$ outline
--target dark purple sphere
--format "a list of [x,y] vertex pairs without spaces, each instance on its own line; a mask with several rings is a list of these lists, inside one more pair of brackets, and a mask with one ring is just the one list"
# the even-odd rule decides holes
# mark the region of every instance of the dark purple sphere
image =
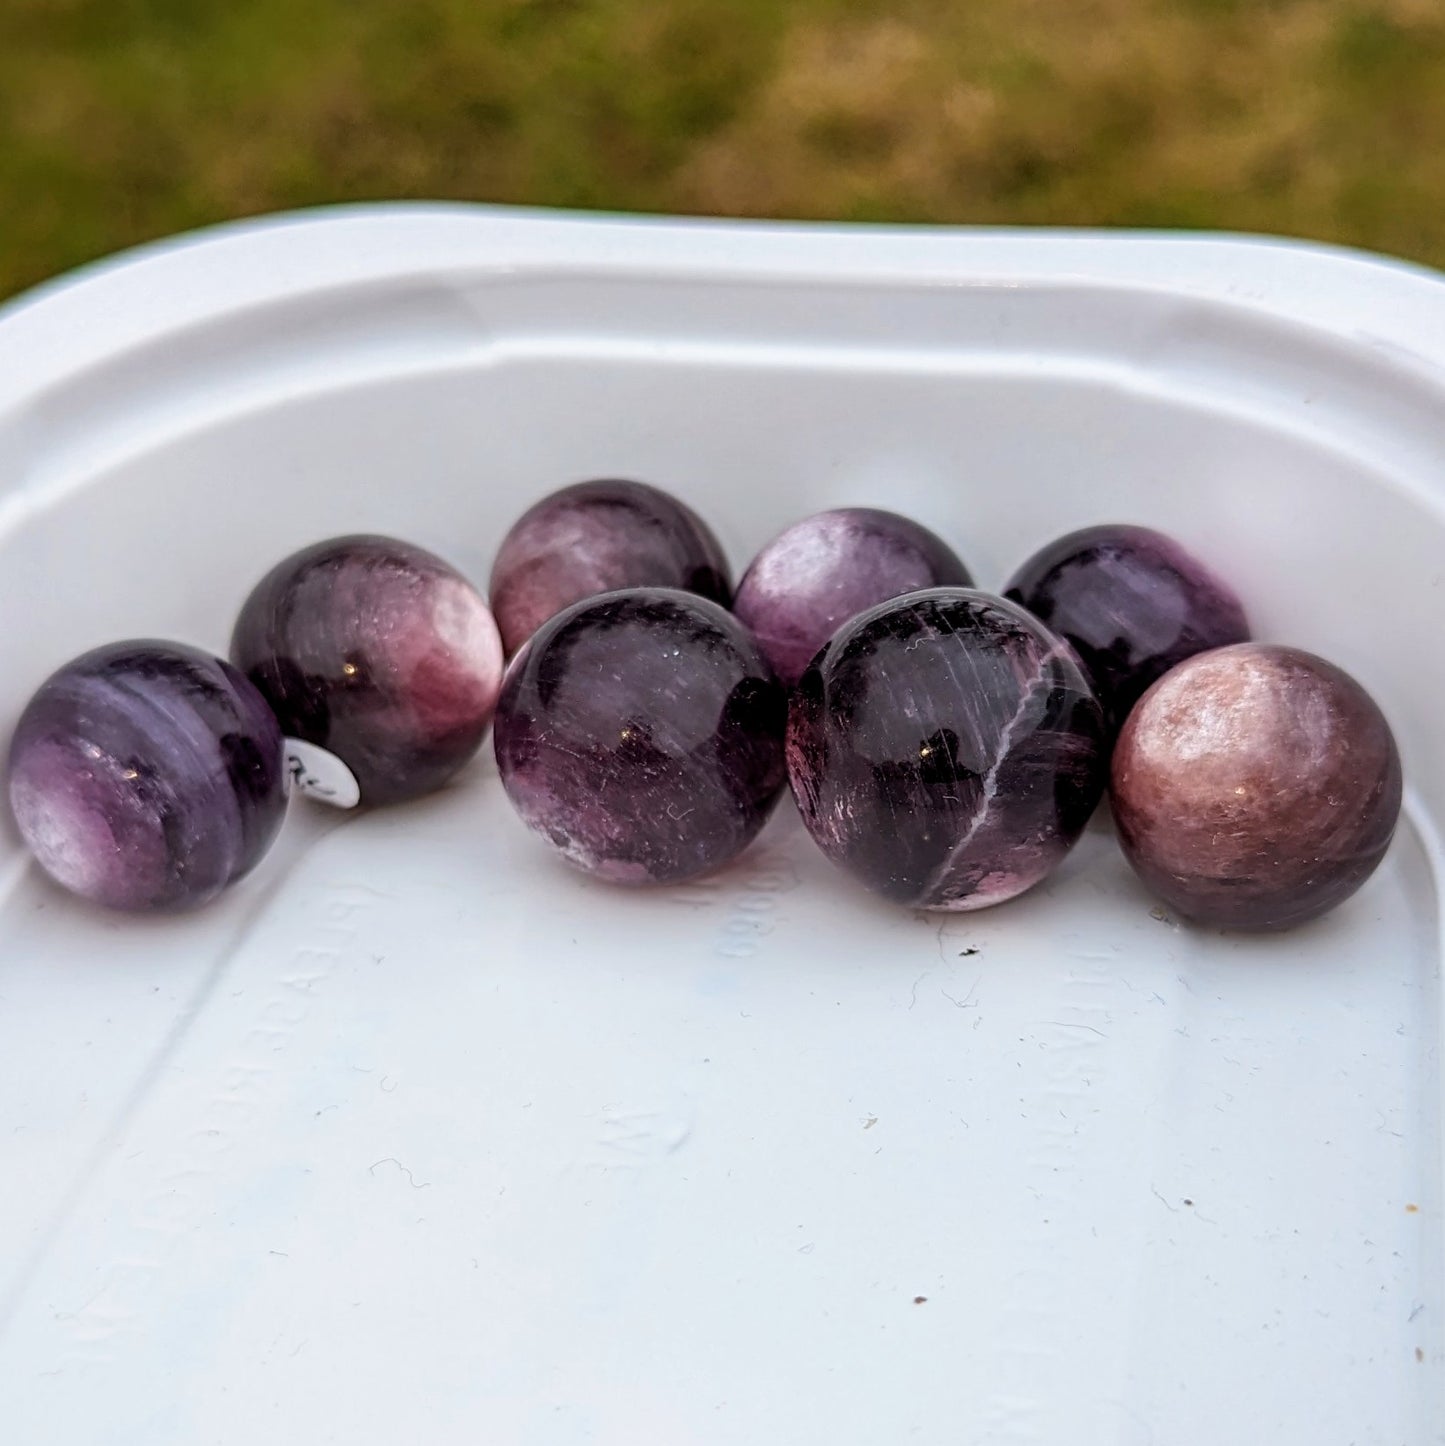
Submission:
[[1106,780],[1107,748],[1103,715],[1069,647],[1018,606],[974,590],[938,589],[887,601],[846,623],[804,673],[793,695],[787,739],[788,773],[804,822],[824,853],[867,886],[900,903],[923,909],[972,910],[1003,902],[1041,881],[1073,846],[1098,802]]
[[529,509],[506,534],[494,563],[489,586],[491,602],[509,657],[548,619],[579,600],[616,590],[641,587],[677,588],[693,592],[726,606],[731,598],[731,575],[725,555],[715,536],[695,513],[665,492],[646,484],[622,480],[594,480],[573,485],[553,493]]
[[786,776],[782,752],[787,698],[747,630],[720,605],[671,589],[640,589],[612,593],[576,604],[541,627],[509,668],[496,718],[495,749],[503,785],[519,815],[569,861],[597,877],[624,884],[668,884],[704,874],[730,861],[753,839],[773,809]]
[[237,618],[230,655],[271,704],[285,732],[331,751],[346,763],[358,780],[363,803],[382,804],[419,796],[438,788],[473,756],[485,736],[500,687],[503,662],[500,637],[483,598],[461,574],[422,548],[384,537],[363,535],[338,538],[308,547],[279,563],[252,591]]
[[184,645],[146,640],[113,644],[87,653],[60,669],[41,686],[20,717],[9,752],[9,797],[20,832],[41,866],[62,886],[99,904],[124,910],[179,910],[203,904],[252,868],[273,841],[286,809],[281,729],[260,694],[228,663]]
[[1203,654],[1184,662],[1156,684],[1132,711],[1120,735],[1112,762],[1113,810],[1122,847],[1138,874],[1169,906],[1188,918],[1221,927],[1252,930],[1283,929],[1319,916],[1352,895],[1378,866],[1390,843],[1401,806],[1401,765],[1393,735],[1377,704],[1353,678],[1309,652],[1276,646],[1246,643]]
[[791,688],[821,647],[843,623],[869,607],[905,593],[940,586],[973,586],[969,572],[957,555],[934,533],[895,513],[867,508],[845,508],[815,514],[790,526],[757,554],[739,585],[733,610],[753,631],[779,678]]
[[1242,606],[1232,589],[1176,542],[1155,530],[1129,525],[1102,525],[1076,531],[1044,547],[1018,569],[1005,588],[1005,597],[1022,604],[1073,646],[1090,677],[1114,732],[1137,700],[1164,673],[1197,652],[1248,640],[1251,632]]

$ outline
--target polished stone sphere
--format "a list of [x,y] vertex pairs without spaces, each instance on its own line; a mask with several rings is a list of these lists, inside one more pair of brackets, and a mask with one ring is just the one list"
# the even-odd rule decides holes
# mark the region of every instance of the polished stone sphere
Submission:
[[692,510],[655,486],[627,480],[598,480],[575,484],[549,495],[524,513],[504,538],[494,563],[489,584],[490,597],[508,656],[512,656],[543,622],[577,601],[609,591],[640,587],[676,588],[694,592],[726,606],[731,598],[731,575],[724,552],[712,532]]
[[273,841],[286,809],[281,730],[262,696],[231,664],[185,645],[145,640],[111,644],[78,657],[46,680],[23,711],[12,739],[8,763],[9,800],[22,836],[43,869],[65,888],[104,906],[131,911],[187,909],[205,903],[253,867]]
[[866,609],[901,594],[938,586],[972,586],[972,580],[965,565],[944,541],[928,530],[896,513],[866,508],[846,508],[817,513],[794,524],[760,550],[739,583],[733,611],[750,626],[780,679],[791,688],[815,655],[841,625]]
[[743,625],[719,605],[683,591],[651,588],[621,591],[582,601],[544,623],[507,670],[494,735],[497,761],[507,795],[522,819],[572,864],[602,879],[623,884],[669,884],[710,872],[731,860],[754,838],[774,807],[785,779],[783,751],[787,696]]
[[445,561],[418,547],[381,536],[359,534],[315,544],[282,561],[258,583],[241,609],[231,640],[231,658],[268,700],[286,733],[335,753],[355,775],[363,804],[382,804],[416,797],[438,788],[475,754],[485,735],[501,685],[503,648],[492,615],[477,590]]
[[1353,894],[1379,865],[1391,840],[1401,806],[1401,763],[1390,728],[1374,700],[1353,678],[1321,658],[1293,648],[1244,643],[1198,655],[1168,673],[1139,701],[1120,734],[1112,762],[1112,803],[1120,841],[1130,862],[1148,887],[1176,912],[1202,923],[1245,930],[1283,929],[1323,914]]
[[1087,823],[1105,786],[1107,747],[1102,713],[1070,649],[1021,607],[974,590],[945,588],[912,594],[881,604],[844,625],[804,673],[792,698],[787,744],[790,782],[805,824],[822,851],[859,881],[898,903],[924,909],[972,910],[1003,902],[1037,884],[1063,859]]
[[1021,566],[1006,585],[1003,595],[1022,604],[1073,646],[1091,680],[1113,730],[1117,732],[1134,703],[1155,680],[1188,657],[1205,650],[1248,640],[1251,632],[1242,606],[1231,588],[1172,538],[1145,527],[1107,524],[1076,531],[1046,546]]

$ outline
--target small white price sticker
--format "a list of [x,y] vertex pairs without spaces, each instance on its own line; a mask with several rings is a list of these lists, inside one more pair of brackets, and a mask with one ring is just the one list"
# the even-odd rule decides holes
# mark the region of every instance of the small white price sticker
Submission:
[[340,758],[326,750],[303,740],[287,737],[285,741],[285,763],[289,789],[333,807],[350,810],[360,803],[361,797],[359,785],[353,773]]

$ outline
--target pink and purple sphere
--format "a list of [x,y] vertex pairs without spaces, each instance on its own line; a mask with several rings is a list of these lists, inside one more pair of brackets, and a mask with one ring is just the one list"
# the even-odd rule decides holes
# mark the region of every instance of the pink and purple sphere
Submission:
[[1251,634],[1244,610],[1233,589],[1174,539],[1146,527],[1109,524],[1082,529],[1051,542],[1020,566],[1003,590],[1006,597],[1021,604],[1071,644],[1088,673],[1111,726],[1116,732],[1143,692],[1170,669],[1198,652],[1248,640]]
[[1003,902],[1038,884],[1059,864],[1077,840],[1101,797],[1107,773],[1107,741],[1103,714],[1070,648],[1017,605],[970,589],[944,588],[904,595],[865,612],[843,625],[805,671],[792,697],[787,740],[788,774],[804,823],[824,853],[859,882],[898,903],[926,910],[974,910]]
[[68,890],[109,908],[134,911],[187,909],[202,905],[252,869],[273,841],[286,811],[282,733],[263,697],[231,664],[183,644],[143,640],[112,644],[84,654],[53,674],[29,701],[13,734],[8,763],[9,801],[21,835],[44,871]]
[[813,514],[790,526],[759,551],[739,583],[733,611],[749,626],[780,679],[791,688],[823,645],[842,624],[866,609],[907,592],[942,586],[972,587],[971,576],[961,559],[936,534],[895,513],[871,508],[843,508]]
[[510,666],[496,717],[495,750],[505,792],[521,818],[572,865],[609,882],[635,885],[676,883],[719,869],[752,841],[774,808],[786,778],[783,754],[787,696],[742,623],[714,602],[679,590],[647,588],[615,592],[580,602],[544,623]]
[[721,545],[705,523],[684,504],[649,483],[604,479],[579,483],[554,492],[531,507],[509,530],[496,556],[488,588],[507,656],[511,657],[546,620],[578,601],[610,591],[641,587],[662,587],[690,591],[726,606],[731,598],[731,573]]
[[356,535],[318,543],[283,560],[260,581],[241,608],[231,642],[231,658],[267,699],[286,733],[328,750],[342,760],[357,778],[363,804],[384,804],[420,796],[439,788],[475,754],[486,734],[500,689],[503,666],[502,644],[488,605],[468,580],[442,559],[414,545],[375,535]]

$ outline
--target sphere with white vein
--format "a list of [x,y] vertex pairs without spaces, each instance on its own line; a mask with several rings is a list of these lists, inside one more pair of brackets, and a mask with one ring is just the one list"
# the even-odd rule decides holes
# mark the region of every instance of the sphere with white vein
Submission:
[[1070,647],[1019,606],[968,588],[937,588],[894,599],[859,615],[839,630],[802,676],[792,698],[786,751],[791,786],[808,831],[829,858],[868,887],[903,905],[930,910],[975,910],[1011,899],[1043,880],[1071,850],[1097,804],[1106,781],[1108,757],[1104,716]]

